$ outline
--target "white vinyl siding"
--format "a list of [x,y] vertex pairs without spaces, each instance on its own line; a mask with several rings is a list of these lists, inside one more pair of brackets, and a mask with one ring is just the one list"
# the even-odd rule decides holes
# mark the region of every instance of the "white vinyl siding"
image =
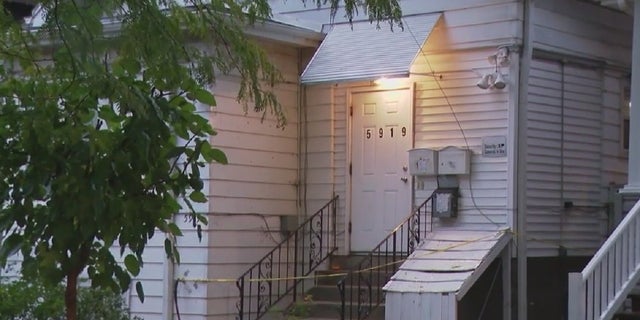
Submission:
[[305,96],[305,103],[303,107],[303,125],[301,141],[301,155],[302,181],[305,185],[301,187],[300,197],[307,212],[321,207],[330,200],[333,194],[333,184],[334,158],[332,141],[333,137],[333,111],[332,94],[333,90],[331,86],[310,86],[304,88]]
[[627,179],[627,170],[628,166],[627,162],[628,152],[623,149],[622,136],[623,113],[621,110],[625,101],[623,101],[623,89],[625,85],[630,85],[628,79],[628,75],[622,72],[616,71],[605,71],[604,76],[603,108],[602,121],[602,139],[601,152],[603,161],[601,183],[603,185],[618,185],[626,183]]
[[[497,45],[511,42],[516,38],[521,26],[520,15],[521,5],[515,1],[474,1],[446,2],[402,1],[404,7],[413,7],[409,13],[437,12],[444,9],[443,16],[411,67],[411,73],[426,73],[431,75],[412,75],[410,81],[415,82],[414,103],[415,146],[437,148],[448,146],[469,147],[473,152],[471,182],[468,177],[461,177],[460,217],[437,225],[442,228],[466,230],[494,230],[501,226],[505,226],[512,211],[508,188],[510,180],[508,172],[508,158],[487,158],[481,156],[482,137],[491,136],[506,136],[510,144],[508,125],[510,105],[514,104],[509,95],[510,87],[516,85],[517,79],[509,79],[507,88],[503,90],[481,90],[475,86],[480,77],[473,70],[480,73],[491,72],[492,68],[486,57],[495,53]],[[319,120],[308,121],[309,135],[308,146],[313,146],[313,153],[309,152],[309,157],[319,157],[319,162],[309,165],[308,190],[315,190],[322,194],[329,194],[331,189],[341,196],[339,215],[339,244],[348,243],[344,233],[347,229],[348,211],[349,164],[350,158],[347,143],[349,139],[349,100],[351,90],[377,89],[368,83],[341,83],[334,86],[309,86],[307,95],[308,111],[316,110],[318,119],[322,119],[328,110],[333,110],[332,131],[324,124],[318,125]],[[333,186],[321,184],[329,181],[329,177],[322,177],[331,170],[321,168],[333,154]],[[435,189],[435,178],[425,185],[425,190],[416,192],[417,201],[426,197]],[[303,12],[289,13],[293,17],[309,17],[327,12],[310,10]],[[330,146],[324,154],[317,152],[322,146]],[[323,104],[327,110],[317,110],[317,104]],[[510,67],[500,70],[508,76]],[[461,133],[461,127],[466,135],[466,142]],[[444,95],[438,86],[438,83],[443,87]],[[320,98],[319,94],[332,95]],[[424,58],[424,54],[428,59],[429,65]],[[419,6],[426,6],[422,11]],[[314,182],[312,174],[316,175]]]
[[[406,0],[399,1],[404,15],[409,15],[444,12],[444,21],[447,26],[447,32],[440,35],[439,39],[447,41],[447,49],[459,49],[499,45],[514,42],[518,39],[522,29],[522,23],[518,20],[522,13],[522,2],[513,0],[467,0],[443,1]],[[272,0],[271,3],[276,19],[314,29],[320,31],[322,24],[329,24],[330,11],[327,5],[319,8],[312,4],[293,1]],[[334,23],[346,22],[344,9],[340,8],[336,14]],[[353,21],[369,19],[361,12]],[[389,28],[388,23],[382,21],[380,28]]]
[[[209,217],[206,267],[206,279],[234,279],[239,276],[282,240],[281,225],[281,216],[298,216],[298,133],[298,76],[300,72],[298,66],[299,52],[296,48],[270,43],[261,43],[271,59],[283,74],[286,82],[277,86],[275,92],[286,114],[287,124],[283,129],[279,127],[269,110],[265,118],[249,108],[246,113],[236,98],[239,87],[239,79],[231,76],[218,79],[214,88],[217,105],[210,114],[210,120],[218,134],[211,139],[213,145],[226,153],[229,165],[212,164],[210,170]],[[196,285],[206,290],[206,319],[233,319],[237,311],[238,291],[233,280]],[[186,278],[199,276],[191,274]],[[193,253],[203,255],[203,251]]]
[[[604,9],[597,5],[573,0],[563,1],[542,0],[534,2],[532,39],[537,58],[533,61],[528,82],[529,86],[527,172],[527,232],[529,256],[556,256],[565,252],[571,255],[592,255],[608,233],[605,207],[609,186],[624,184],[626,180],[626,155],[621,151],[620,112],[621,81],[625,75],[613,68],[628,68],[631,60],[631,17],[619,12]],[[574,206],[570,209],[564,209],[565,202]],[[607,65],[617,66],[610,69]]]
[[[416,76],[415,107],[415,147],[439,149],[449,146],[468,148],[472,151],[471,174],[459,176],[460,188],[459,210],[458,217],[454,219],[438,219],[434,221],[437,228],[463,230],[494,230],[507,224],[507,216],[511,211],[508,207],[508,157],[491,158],[482,156],[482,141],[483,137],[500,136],[508,138],[509,96],[509,86],[503,90],[482,90],[476,86],[479,76],[467,70],[475,68],[482,69],[486,64],[486,57],[494,52],[493,48],[471,51],[458,51],[427,54],[428,64],[419,59],[413,69],[429,73],[434,70],[435,76]],[[425,177],[425,190],[416,190],[417,205],[427,198],[437,186],[435,177]],[[501,70],[508,78],[508,67]],[[512,150],[508,150],[508,154],[512,157]]]
[[385,314],[386,319],[406,320],[425,319],[454,320],[458,319],[457,314],[458,304],[455,294],[451,293],[421,293],[409,292],[405,293],[391,292],[387,292],[385,304],[386,305]]
[[349,169],[349,164],[350,158],[347,145],[349,125],[348,120],[349,109],[347,99],[347,89],[343,87],[339,87],[334,90],[334,106],[333,110],[334,124],[334,135],[333,144],[334,152],[333,165],[335,169],[333,175],[335,193],[340,196],[340,201],[338,209],[337,229],[338,233],[338,243],[343,244],[340,249],[342,253],[346,253],[346,246],[348,234],[348,219],[347,213],[349,210],[347,206],[347,199],[349,195],[348,182],[350,180]]
[[625,67],[631,65],[631,38],[633,17],[620,12],[603,8],[597,4],[573,0],[536,0],[533,5],[532,14],[534,25],[532,32],[533,44],[535,48],[578,57],[593,59]]
[[[554,256],[564,250],[571,255],[590,255],[597,249],[606,236],[606,194],[609,183],[622,184],[625,177],[620,166],[624,161],[619,155],[619,124],[615,115],[620,106],[615,84],[621,80],[608,75],[601,68],[592,68],[555,61],[533,60],[529,82],[527,181],[527,227],[530,256]],[[607,87],[615,91],[607,93]],[[565,204],[573,207],[565,209]],[[614,145],[613,151],[608,145]]]

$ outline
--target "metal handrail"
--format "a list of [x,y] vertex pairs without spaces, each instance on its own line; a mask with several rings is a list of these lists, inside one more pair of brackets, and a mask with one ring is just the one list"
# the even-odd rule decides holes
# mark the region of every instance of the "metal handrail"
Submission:
[[640,201],[638,201],[628,213],[589,262],[582,272],[569,274],[569,320],[578,320],[611,319],[640,278],[640,254],[637,250],[640,246]]
[[307,219],[295,230],[236,280],[236,286],[239,291],[239,300],[236,304],[237,313],[236,320],[254,320],[259,319],[268,312],[270,308],[291,293],[295,303],[298,293],[298,286],[304,279],[327,259],[337,248],[336,215],[339,197],[335,196],[323,207]]
[[426,237],[427,233],[432,231],[431,207],[432,195],[419,206],[413,210],[412,214],[401,223],[366,256],[360,262],[357,267],[340,280],[337,284],[341,300],[340,315],[342,320],[347,319],[366,319],[384,300],[384,294],[381,288],[399,268],[401,263],[414,251],[422,240]]

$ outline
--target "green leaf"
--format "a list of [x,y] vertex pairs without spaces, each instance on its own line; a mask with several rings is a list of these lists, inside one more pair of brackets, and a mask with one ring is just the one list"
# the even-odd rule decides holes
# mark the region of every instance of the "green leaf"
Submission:
[[207,90],[199,88],[192,92],[192,94],[194,98],[202,103],[206,104],[210,106],[216,106],[216,102],[215,98],[213,94]]
[[18,252],[20,248],[23,243],[23,237],[18,234],[12,234],[4,240],[0,249],[0,260],[2,266],[7,258]]
[[170,223],[169,222],[168,227],[171,233],[172,234],[176,236],[183,236],[183,234],[179,227],[174,223]]
[[104,120],[109,124],[114,123],[120,121],[119,117],[114,111],[110,105],[104,105],[100,107],[99,113],[99,117]]
[[206,162],[212,162],[214,161],[221,164],[228,164],[228,160],[225,154],[222,150],[215,148],[214,148],[210,145],[208,141],[204,141],[202,144],[201,149],[201,153]]
[[181,263],[181,259],[180,254],[176,246],[172,246],[173,250],[174,257],[174,261],[178,264],[180,264]]
[[127,58],[119,61],[119,63],[123,68],[125,70],[130,74],[128,75],[136,75],[140,72],[141,68],[140,62],[133,58]]
[[202,214],[196,213],[198,214],[195,214],[196,219],[201,223],[205,225],[208,225],[208,221],[206,216]]
[[185,147],[174,147],[168,152],[167,157],[169,159],[171,159],[181,155],[184,153]]
[[206,203],[207,201],[207,199],[205,195],[200,191],[193,191],[189,196],[190,199],[195,202],[202,203]]
[[144,301],[145,297],[143,287],[141,282],[139,281],[137,281],[136,284],[135,289],[136,287],[136,292],[140,301],[140,302],[144,303]]
[[196,229],[197,231],[197,235],[200,242],[202,239],[202,228],[201,224],[198,224]]
[[172,258],[173,257],[172,244],[170,239],[166,238],[164,242],[164,247],[165,253],[168,258]]
[[134,276],[138,275],[140,271],[140,265],[138,259],[132,254],[130,254],[125,257],[124,262],[125,266],[130,273]]

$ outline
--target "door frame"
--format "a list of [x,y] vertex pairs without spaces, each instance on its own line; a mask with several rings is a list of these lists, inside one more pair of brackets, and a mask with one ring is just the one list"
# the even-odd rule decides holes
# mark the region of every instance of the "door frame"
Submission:
[[[346,179],[345,192],[345,212],[344,236],[345,254],[351,254],[351,238],[352,234],[349,230],[349,226],[352,222],[353,211],[352,208],[352,176],[349,172],[349,167],[352,161],[353,117],[351,113],[351,109],[353,105],[353,96],[356,94],[361,94],[390,91],[407,90],[409,95],[410,108],[411,108],[409,123],[410,129],[408,130],[411,135],[411,148],[415,148],[415,83],[411,77],[404,79],[394,79],[393,83],[377,85],[373,82],[368,86],[352,86],[347,89],[347,95],[345,111],[347,120],[346,145],[346,161],[344,165]],[[410,180],[411,186],[410,196],[411,200],[411,209],[414,205],[415,199],[414,178],[412,175]]]

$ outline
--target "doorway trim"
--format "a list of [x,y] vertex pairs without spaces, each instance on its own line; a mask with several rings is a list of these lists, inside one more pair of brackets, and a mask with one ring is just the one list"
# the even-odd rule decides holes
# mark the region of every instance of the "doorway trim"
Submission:
[[[354,85],[347,88],[347,93],[345,111],[347,120],[346,137],[346,159],[344,166],[346,179],[345,192],[345,220],[343,233],[347,236],[344,237],[345,254],[351,254],[351,234],[349,226],[352,222],[353,215],[352,204],[352,176],[349,172],[349,167],[352,161],[353,117],[351,113],[354,94],[404,90],[408,90],[411,111],[409,121],[411,136],[411,148],[415,148],[415,82],[410,78],[405,79],[397,79],[392,84],[380,85],[376,85],[373,81],[368,85],[358,86]],[[411,188],[411,207],[413,208],[415,200],[414,178],[412,175],[410,180]]]

